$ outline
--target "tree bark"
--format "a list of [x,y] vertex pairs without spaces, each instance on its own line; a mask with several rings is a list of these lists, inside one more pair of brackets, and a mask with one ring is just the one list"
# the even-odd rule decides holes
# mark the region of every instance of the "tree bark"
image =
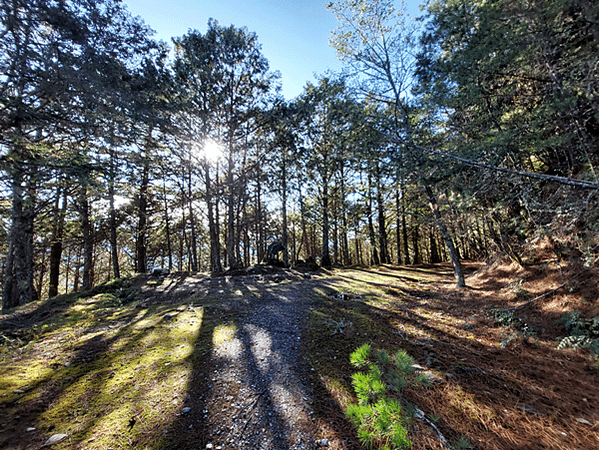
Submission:
[[322,242],[321,263],[323,267],[331,267],[331,262],[329,246],[329,209],[328,186],[328,176],[323,176],[322,197],[323,213],[322,236]]
[[400,239],[401,234],[400,227],[400,219],[401,213],[400,202],[399,189],[397,189],[395,193],[396,209],[396,230],[397,252],[397,264],[400,265],[402,264],[401,240]]
[[16,169],[12,177],[12,219],[8,252],[5,269],[2,305],[3,311],[13,307],[22,305],[37,299],[34,283],[33,256],[34,206],[33,187],[30,180],[28,184],[27,194],[23,188],[24,174],[20,169]]
[[287,163],[284,157],[282,164],[282,183],[281,187],[282,191],[282,234],[283,256],[283,262],[285,267],[289,267],[288,236],[287,208]]
[[[66,189],[62,189],[59,183],[56,195],[56,199],[54,207],[54,220],[50,253],[50,263],[49,284],[48,297],[51,298],[58,295],[58,289],[60,278],[60,269],[63,246],[63,240],[64,220],[67,208],[67,201],[68,197]],[[60,198],[62,194],[62,209],[60,206]]]
[[441,217],[435,195],[429,185],[425,185],[425,190],[429,200],[429,205],[434,215],[438,227],[447,248],[454,270],[457,286],[460,289],[466,286],[463,274],[460,260],[458,256],[452,240],[448,232],[445,224]]
[[147,233],[147,200],[149,180],[149,164],[146,157],[144,157],[139,193],[138,206],[138,219],[136,245],[136,271],[139,273],[143,273],[147,272],[147,249],[146,245]]
[[206,195],[206,199],[208,214],[210,245],[210,269],[212,273],[221,273],[222,271],[219,248],[219,235],[217,225],[215,222],[212,188],[210,176],[210,168],[207,162],[204,167],[205,171]]
[[80,191],[79,200],[79,211],[81,219],[81,227],[83,238],[83,255],[84,259],[82,281],[82,290],[87,290],[91,289],[93,282],[93,277],[92,273],[93,269],[93,247],[91,223],[89,212],[89,204],[87,196],[87,187],[82,187]]
[[168,267],[169,271],[173,271],[172,248],[171,235],[169,213],[166,186],[166,177],[163,176],[163,187],[164,207],[165,229],[167,241],[168,263]]
[[114,163],[114,155],[112,151],[110,153],[109,182],[108,186],[109,204],[109,215],[110,237],[111,256],[113,277],[116,279],[120,278],[120,271],[118,250],[117,231],[115,200],[115,179],[116,177]]
[[[390,260],[388,250],[388,240],[386,228],[386,221],[385,217],[381,183],[380,181],[380,177],[377,173],[377,205],[378,219],[379,237],[380,259],[381,263],[384,264],[390,263]],[[378,166],[377,169],[378,172]]]
[[368,176],[369,183],[368,204],[367,218],[368,216],[368,224],[369,236],[372,249],[372,263],[377,266],[380,265],[380,261],[378,252],[377,247],[376,236],[373,223],[372,200],[372,178],[370,174]]

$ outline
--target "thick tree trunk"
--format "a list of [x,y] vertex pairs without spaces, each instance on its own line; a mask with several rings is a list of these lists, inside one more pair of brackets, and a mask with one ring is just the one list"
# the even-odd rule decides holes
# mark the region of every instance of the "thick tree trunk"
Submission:
[[33,256],[34,208],[34,190],[32,184],[28,186],[29,196],[23,189],[24,174],[18,169],[13,175],[12,184],[13,197],[12,202],[12,219],[7,258],[5,268],[2,307],[4,311],[10,308],[28,303],[37,299],[34,283]]
[[301,254],[302,246],[304,249],[304,253],[306,254],[306,258],[311,255],[308,254],[309,250],[308,242],[307,227],[305,213],[305,207],[303,199],[303,195],[301,187],[299,189],[300,215],[301,227],[301,233],[302,233],[300,241],[300,245],[297,254],[299,259]]
[[452,240],[447,230],[447,228],[441,217],[436,199],[430,186],[425,185],[425,190],[429,199],[429,204],[442,237],[444,241],[451,259],[456,279],[457,287],[461,289],[466,286],[461,266],[460,260],[458,256]]

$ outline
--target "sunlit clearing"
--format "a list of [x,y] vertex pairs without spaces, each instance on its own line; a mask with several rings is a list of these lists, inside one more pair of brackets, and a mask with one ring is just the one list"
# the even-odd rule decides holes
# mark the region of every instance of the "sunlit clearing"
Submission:
[[220,144],[212,140],[207,140],[204,145],[204,152],[206,159],[210,162],[215,162],[219,160],[223,153],[223,150]]

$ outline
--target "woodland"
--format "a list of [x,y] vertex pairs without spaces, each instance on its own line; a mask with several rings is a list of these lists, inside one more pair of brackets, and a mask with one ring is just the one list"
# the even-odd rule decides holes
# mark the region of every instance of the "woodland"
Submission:
[[278,73],[270,71],[256,34],[243,27],[225,26],[210,18],[205,34],[193,29],[169,44],[152,40],[152,31],[118,0],[6,0],[0,6],[0,162],[1,166],[0,241],[3,310],[65,293],[87,290],[99,283],[160,267],[176,272],[232,272],[263,261],[269,244],[279,240],[285,267],[312,260],[321,267],[452,262],[458,287],[464,286],[461,260],[482,260],[501,253],[522,266],[535,260],[535,239],[546,239],[557,254],[575,254],[592,265],[597,255],[599,102],[599,5],[587,0],[515,1],[429,0],[420,19],[410,19],[390,1],[341,1],[327,5],[340,23],[330,40],[346,67],[344,73],[323,75],[292,101],[281,97]]
[[324,72],[294,99],[283,98],[279,73],[270,69],[255,32],[209,18],[205,32],[194,30],[167,43],[153,39],[153,32],[119,0],[2,0],[0,7],[0,252],[2,307],[0,318],[0,447],[16,450],[97,448],[194,449],[252,448],[357,450],[374,449],[599,449],[599,306],[597,299],[599,240],[599,3],[589,0],[427,0],[419,18],[408,17],[400,3],[390,0],[340,0],[326,5],[339,22],[329,41],[345,65],[341,73]]

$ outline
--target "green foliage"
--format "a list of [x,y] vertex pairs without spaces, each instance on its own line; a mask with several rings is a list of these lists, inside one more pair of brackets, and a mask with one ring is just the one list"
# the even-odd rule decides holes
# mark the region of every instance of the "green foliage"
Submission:
[[465,450],[474,448],[472,446],[466,437],[462,435],[455,441],[451,447],[454,450]]
[[402,408],[401,399],[401,390],[408,385],[422,385],[424,381],[414,374],[413,365],[414,361],[403,349],[392,355],[384,350],[377,350],[374,354],[374,360],[370,359],[373,353],[371,345],[365,344],[352,353],[350,357],[351,365],[363,370],[352,375],[352,383],[358,399],[358,403],[350,405],[345,413],[357,428],[359,438],[363,445],[371,448],[390,449],[398,449],[410,447],[412,442],[408,439],[407,426],[410,418],[413,414],[413,408]]
[[362,368],[368,365],[369,363],[368,359],[370,355],[372,348],[370,344],[364,344],[355,351],[350,355],[350,361],[353,366],[357,368]]
[[503,348],[507,347],[510,343],[516,341],[521,338],[536,337],[536,332],[533,327],[525,322],[519,317],[515,313],[513,310],[497,308],[492,310],[495,317],[495,323],[508,329],[504,332],[502,334],[504,338],[501,343],[501,347]]
[[580,317],[580,311],[574,310],[563,315],[559,320],[564,324],[570,335],[559,340],[558,349],[571,348],[577,349],[586,348],[590,349],[592,355],[599,355],[599,316],[588,319]]
[[517,327],[522,324],[522,320],[516,316],[514,310],[503,309],[497,308],[499,309],[493,309],[492,311],[495,317],[495,322],[499,325],[509,327]]

